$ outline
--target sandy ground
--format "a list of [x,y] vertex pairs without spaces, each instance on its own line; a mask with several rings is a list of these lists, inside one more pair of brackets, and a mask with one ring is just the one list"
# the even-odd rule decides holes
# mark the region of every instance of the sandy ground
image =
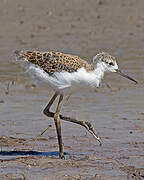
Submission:
[[[0,108],[0,180],[79,180],[125,180],[129,179],[140,180],[144,179],[144,90],[144,53],[143,49],[144,45],[144,1],[130,0],[65,0],[33,0],[29,1],[23,0],[0,0]],[[62,108],[63,114],[71,116],[78,119],[89,120],[97,130],[103,142],[103,147],[99,146],[98,142],[81,127],[73,124],[62,122],[62,130],[66,156],[66,160],[59,160],[57,151],[58,149],[55,127],[52,119],[49,119],[42,114],[42,110],[52,95],[47,89],[38,87],[29,78],[19,67],[12,62],[13,58],[13,52],[17,49],[24,49],[55,50],[78,55],[90,62],[93,56],[100,51],[106,51],[117,57],[120,67],[131,76],[138,80],[139,84],[136,85],[114,74],[106,74],[103,87],[93,91],[73,94],[68,101],[66,99]],[[41,137],[38,135],[47,127],[49,127],[48,131]]]

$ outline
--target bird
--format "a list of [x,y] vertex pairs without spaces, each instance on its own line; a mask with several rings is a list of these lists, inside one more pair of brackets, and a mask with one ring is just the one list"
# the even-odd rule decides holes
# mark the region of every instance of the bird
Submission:
[[[59,158],[63,159],[65,158],[64,154],[64,150],[61,131],[61,124],[60,119],[70,122],[78,124],[84,127],[99,141],[100,145],[102,144],[100,138],[90,122],[86,121],[79,120],[69,117],[63,116],[60,112],[61,107],[64,96],[65,95],[71,92],[81,91],[87,87],[90,88],[98,88],[104,76],[104,72],[111,72],[116,73],[132,81],[137,84],[138,82],[134,79],[127,75],[122,72],[119,68],[115,57],[106,52],[101,52],[95,55],[92,60],[92,64],[76,55],[66,54],[61,52],[51,51],[46,51],[46,52],[35,50],[16,50],[14,53],[15,59],[26,72],[31,75],[34,80],[39,84],[51,88],[55,92],[53,96],[48,103],[43,111],[46,116],[53,118],[55,123],[58,141],[59,149]],[[58,103],[55,112],[51,112],[50,109],[52,105],[59,95]]]

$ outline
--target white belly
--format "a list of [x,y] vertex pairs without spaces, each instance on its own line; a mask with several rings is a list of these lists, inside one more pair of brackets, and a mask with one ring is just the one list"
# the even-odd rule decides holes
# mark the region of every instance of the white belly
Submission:
[[77,90],[81,89],[81,90],[89,88],[98,87],[100,82],[100,78],[98,78],[94,72],[88,72],[83,68],[80,69],[76,72],[68,73],[70,72],[56,72],[52,75],[50,75],[38,66],[30,63],[28,62],[21,62],[22,67],[31,75],[34,80],[36,80],[36,83],[41,85],[44,86],[49,87],[61,93],[70,93]]

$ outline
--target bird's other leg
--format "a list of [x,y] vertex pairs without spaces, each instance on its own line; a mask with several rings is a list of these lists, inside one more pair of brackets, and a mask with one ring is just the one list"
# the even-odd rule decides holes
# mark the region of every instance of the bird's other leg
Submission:
[[[47,105],[43,111],[44,114],[49,117],[54,117],[54,113],[52,113],[50,112],[50,108],[54,102],[58,95],[58,92],[55,92],[55,93]],[[49,128],[49,127],[45,129],[39,136],[42,136]]]
[[55,100],[59,94],[60,93],[56,92],[55,93],[47,105],[43,111],[44,114],[49,117],[54,117],[53,113],[50,112],[50,108]]
[[[90,122],[81,120],[79,120],[69,117],[64,116],[60,114],[59,116],[60,118],[61,119],[65,121],[71,122],[77,124],[78,124],[86,128],[87,131],[92,134],[97,141],[99,141],[100,145],[102,145],[102,143],[96,131]],[[54,113],[52,112],[50,112],[51,116],[49,117],[54,117]],[[46,128],[41,134],[41,135],[45,133],[48,128]]]
[[101,146],[102,144],[102,143],[96,131],[90,122],[81,120],[82,121],[69,117],[65,117],[67,116],[60,115],[60,119],[62,119],[62,120],[74,123],[78,124],[86,128],[88,132],[90,132],[94,137],[94,139],[95,137],[97,141],[98,140]]
[[62,138],[61,131],[60,116],[59,116],[61,105],[62,105],[63,95],[60,95],[58,104],[56,110],[56,111],[54,115],[54,119],[56,127],[58,140],[59,148],[59,155],[62,160],[64,158],[63,147]]

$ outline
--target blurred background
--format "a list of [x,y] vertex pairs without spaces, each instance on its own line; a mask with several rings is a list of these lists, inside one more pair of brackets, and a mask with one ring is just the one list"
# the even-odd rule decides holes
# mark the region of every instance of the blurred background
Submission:
[[[117,55],[124,57],[135,55],[142,55],[144,42],[143,32],[144,30],[144,14],[143,9],[144,5],[144,1],[128,0],[121,0],[117,1],[113,0],[92,0],[88,1],[82,0],[60,0],[62,1],[54,0],[43,0],[39,1],[35,0],[28,1],[22,0],[21,1],[17,0],[12,1],[6,0],[0,0],[0,38],[1,42],[0,45],[0,54],[6,58],[11,55],[14,49],[34,49],[47,50],[49,49],[67,52],[68,53],[73,53],[89,59],[98,52],[102,50],[105,50]],[[4,56],[5,53],[7,56]]]
[[[79,93],[72,95],[69,100],[65,102],[62,110],[64,114],[81,119],[88,120],[93,123],[99,134],[104,142],[103,148],[99,147],[97,142],[89,135],[85,136],[85,130],[75,125],[67,123],[62,123],[63,133],[66,152],[70,153],[69,159],[73,162],[73,166],[69,163],[62,163],[56,158],[51,160],[49,157],[28,159],[26,164],[21,160],[10,161],[1,163],[0,177],[4,178],[6,174],[14,175],[19,174],[18,178],[23,172],[28,179],[47,179],[49,173],[49,179],[91,179],[93,178],[98,180],[105,179],[123,179],[132,178],[134,172],[136,172],[136,178],[141,178],[144,173],[144,158],[143,154],[144,140],[144,80],[144,1],[130,0],[45,0],[32,0],[28,1],[24,0],[0,0],[0,105],[0,129],[1,149],[6,151],[15,150],[32,150],[45,152],[57,151],[57,142],[54,124],[52,120],[48,120],[41,112],[52,94],[44,88],[37,87],[34,83],[17,65],[13,63],[14,58],[13,53],[16,50],[25,49],[23,50],[34,49],[44,51],[53,50],[77,55],[91,63],[93,56],[102,51],[105,51],[115,56],[118,60],[120,68],[139,82],[138,86],[132,83],[115,74],[106,74],[104,82],[104,86],[97,90],[88,92],[83,94]],[[48,125],[53,127],[49,131],[45,133],[43,139],[35,139]],[[51,167],[46,163],[50,161]],[[51,171],[48,169],[52,167]],[[37,163],[33,164],[29,162]]]

